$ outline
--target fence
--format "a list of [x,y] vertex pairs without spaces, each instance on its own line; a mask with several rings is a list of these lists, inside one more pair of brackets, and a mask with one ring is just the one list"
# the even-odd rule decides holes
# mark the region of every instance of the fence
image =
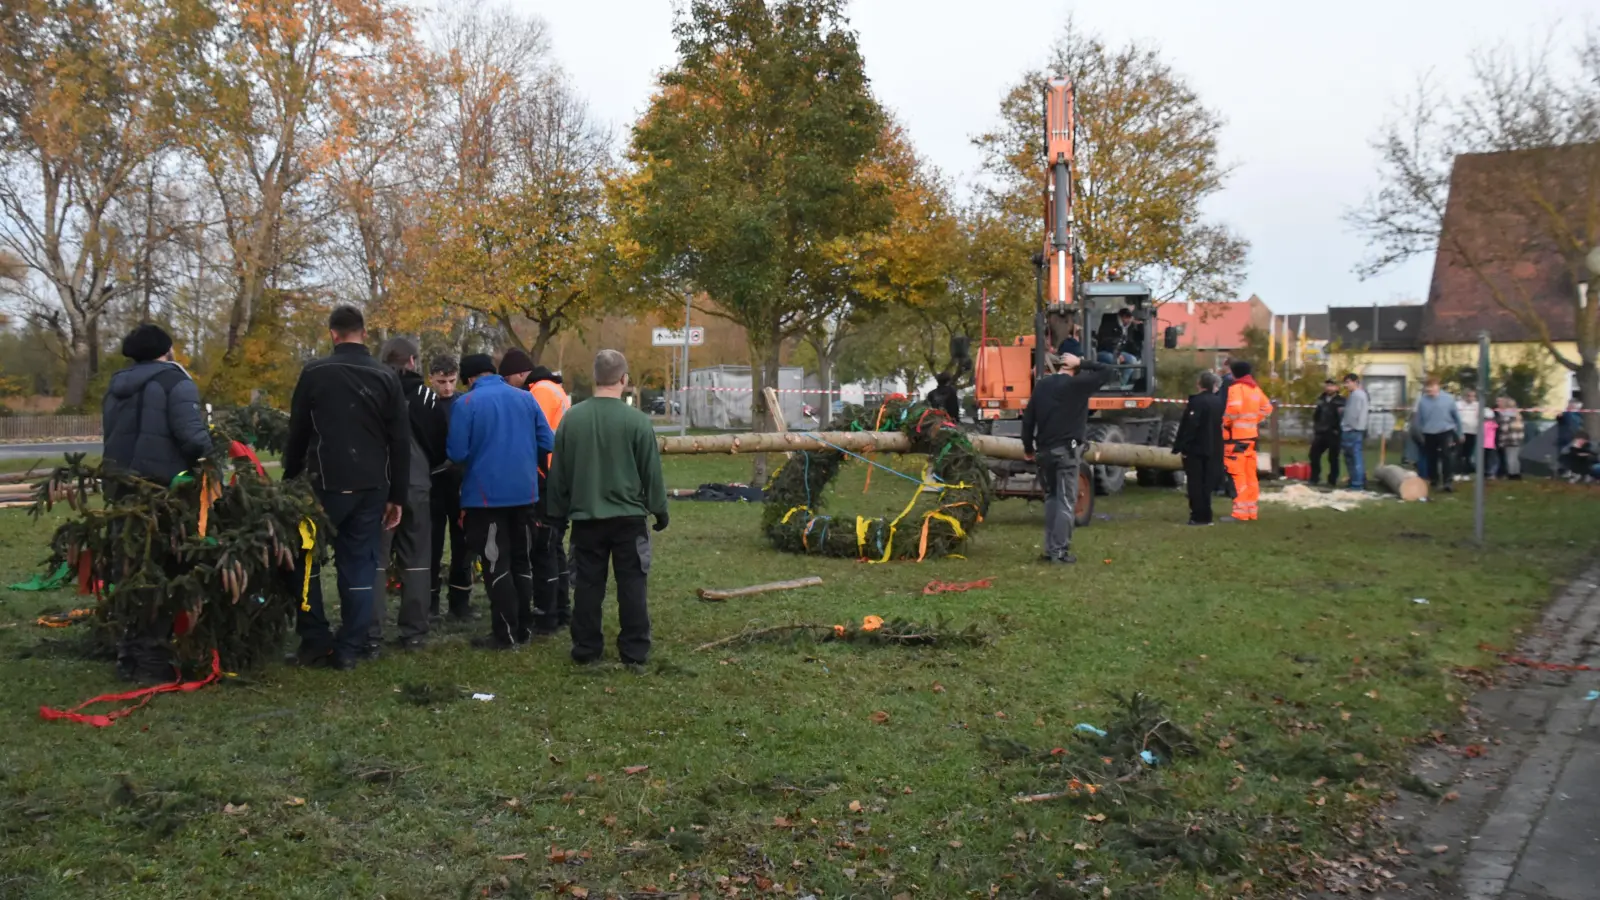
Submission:
[[42,440],[54,438],[98,438],[101,434],[101,420],[99,415],[67,415],[63,416],[12,416],[0,417],[0,442]]

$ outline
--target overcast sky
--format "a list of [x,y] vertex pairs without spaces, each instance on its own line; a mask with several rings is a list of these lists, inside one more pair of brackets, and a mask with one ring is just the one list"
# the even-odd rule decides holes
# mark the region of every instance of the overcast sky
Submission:
[[[1206,102],[1226,118],[1221,155],[1237,169],[1211,207],[1214,215],[1244,235],[1253,245],[1241,296],[1257,293],[1276,312],[1320,311],[1331,305],[1358,305],[1425,299],[1432,260],[1417,261],[1389,275],[1363,282],[1351,272],[1365,249],[1340,218],[1374,186],[1374,159],[1368,141],[1420,74],[1429,71],[1447,87],[1464,81],[1469,50],[1499,40],[1528,44],[1558,25],[1575,32],[1596,17],[1594,0],[1349,0],[1336,4],[1254,0],[1083,0],[853,0],[851,11],[876,95],[904,122],[921,153],[959,183],[975,174],[980,160],[969,139],[994,121],[1000,99],[1024,69],[1041,64],[1068,16],[1113,41],[1152,40]],[[600,116],[622,134],[647,103],[656,73],[674,62],[672,0],[505,0],[518,10],[540,15],[549,23],[554,53]]]

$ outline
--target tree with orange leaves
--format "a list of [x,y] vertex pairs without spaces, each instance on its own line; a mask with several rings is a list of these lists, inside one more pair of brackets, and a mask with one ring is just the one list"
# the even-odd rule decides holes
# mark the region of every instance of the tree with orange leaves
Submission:
[[194,36],[210,24],[205,5],[184,0],[9,0],[0,6],[0,211],[0,245],[27,269],[16,290],[26,296],[30,319],[52,331],[65,349],[68,371],[65,405],[77,408],[85,399],[100,318],[112,303],[133,285],[124,272],[138,255],[137,237],[115,226],[117,207],[129,193],[135,173],[169,143],[182,74],[198,60]]

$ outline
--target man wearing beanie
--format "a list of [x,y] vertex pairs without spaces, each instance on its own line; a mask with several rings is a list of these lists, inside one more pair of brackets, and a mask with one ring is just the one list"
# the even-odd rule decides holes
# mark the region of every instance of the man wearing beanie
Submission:
[[522,389],[527,387],[529,376],[534,367],[531,357],[525,352],[516,348],[508,349],[503,355],[498,368],[498,374],[506,383],[515,388]]
[[553,448],[553,433],[533,396],[512,386],[496,373],[488,355],[474,354],[460,360],[460,377],[471,389],[453,403],[446,455],[463,468],[461,498],[468,542],[481,559],[491,610],[491,634],[473,640],[476,647],[508,650],[531,639],[533,628],[531,539],[535,504],[539,498],[538,462]]
[[372,356],[364,343],[366,334],[363,314],[353,306],[338,306],[327,320],[334,353],[306,364],[299,377],[291,399],[289,429],[282,465],[285,481],[307,473],[316,496],[334,530],[331,537],[342,617],[337,635],[332,634],[324,611],[319,562],[309,572],[308,610],[297,613],[297,630],[302,642],[294,660],[302,665],[354,669],[357,659],[375,656],[368,642],[382,531],[399,527],[407,498],[410,467],[411,430],[408,407],[397,375]]
[[[125,337],[121,353],[134,364],[114,374],[102,402],[103,452],[106,467],[165,485],[212,452],[212,443],[201,409],[197,387],[184,369],[172,360],[172,338],[157,325],[143,323]],[[165,619],[147,623],[131,623],[118,645],[117,671],[124,680],[158,683],[175,679],[175,659],[170,648],[171,623]],[[107,500],[115,502],[114,490],[108,487]]]

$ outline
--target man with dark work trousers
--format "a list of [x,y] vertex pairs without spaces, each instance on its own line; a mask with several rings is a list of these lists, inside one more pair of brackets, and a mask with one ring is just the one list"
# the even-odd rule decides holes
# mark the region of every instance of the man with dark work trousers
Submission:
[[337,635],[333,635],[323,609],[319,562],[312,565],[306,602],[296,619],[301,644],[294,660],[300,665],[353,669],[358,657],[371,657],[368,639],[382,530],[398,527],[407,496],[411,441],[410,418],[399,379],[392,370],[373,358],[366,346],[363,313],[350,305],[334,308],[327,322],[334,353],[305,365],[293,391],[283,469],[285,481],[309,471],[310,482],[334,532],[331,537],[341,608],[341,623]]
[[1217,390],[1219,382],[1218,376],[1211,372],[1202,372],[1198,379],[1198,392],[1189,397],[1172,448],[1173,454],[1182,454],[1190,509],[1189,526],[1207,526],[1213,524],[1212,495],[1223,477],[1223,463],[1222,420],[1226,407],[1225,399]]
[[471,387],[452,406],[447,443],[447,456],[463,468],[461,498],[467,540],[481,560],[491,613],[491,634],[473,639],[474,647],[505,651],[528,642],[534,634],[531,530],[538,493],[538,459],[551,450],[554,440],[540,407],[529,393],[508,384],[496,373],[492,359],[481,353],[461,358],[459,376]]
[[1022,439],[1026,460],[1036,461],[1045,496],[1045,528],[1043,561],[1064,564],[1077,562],[1070,550],[1078,488],[1078,471],[1085,443],[1089,399],[1116,374],[1114,368],[1070,354],[1064,354],[1049,360],[1057,373],[1036,382],[1022,418]]
[[567,411],[557,432],[548,484],[547,515],[557,533],[570,519],[574,584],[573,611],[570,625],[573,661],[583,663],[598,661],[604,654],[602,611],[609,565],[616,577],[619,621],[618,652],[624,665],[646,664],[652,641],[647,603],[647,580],[651,562],[651,539],[646,527],[647,516],[655,517],[655,532],[668,528],[669,514],[656,437],[649,418],[620,399],[628,382],[626,358],[618,351],[601,349],[594,360],[594,396]]

